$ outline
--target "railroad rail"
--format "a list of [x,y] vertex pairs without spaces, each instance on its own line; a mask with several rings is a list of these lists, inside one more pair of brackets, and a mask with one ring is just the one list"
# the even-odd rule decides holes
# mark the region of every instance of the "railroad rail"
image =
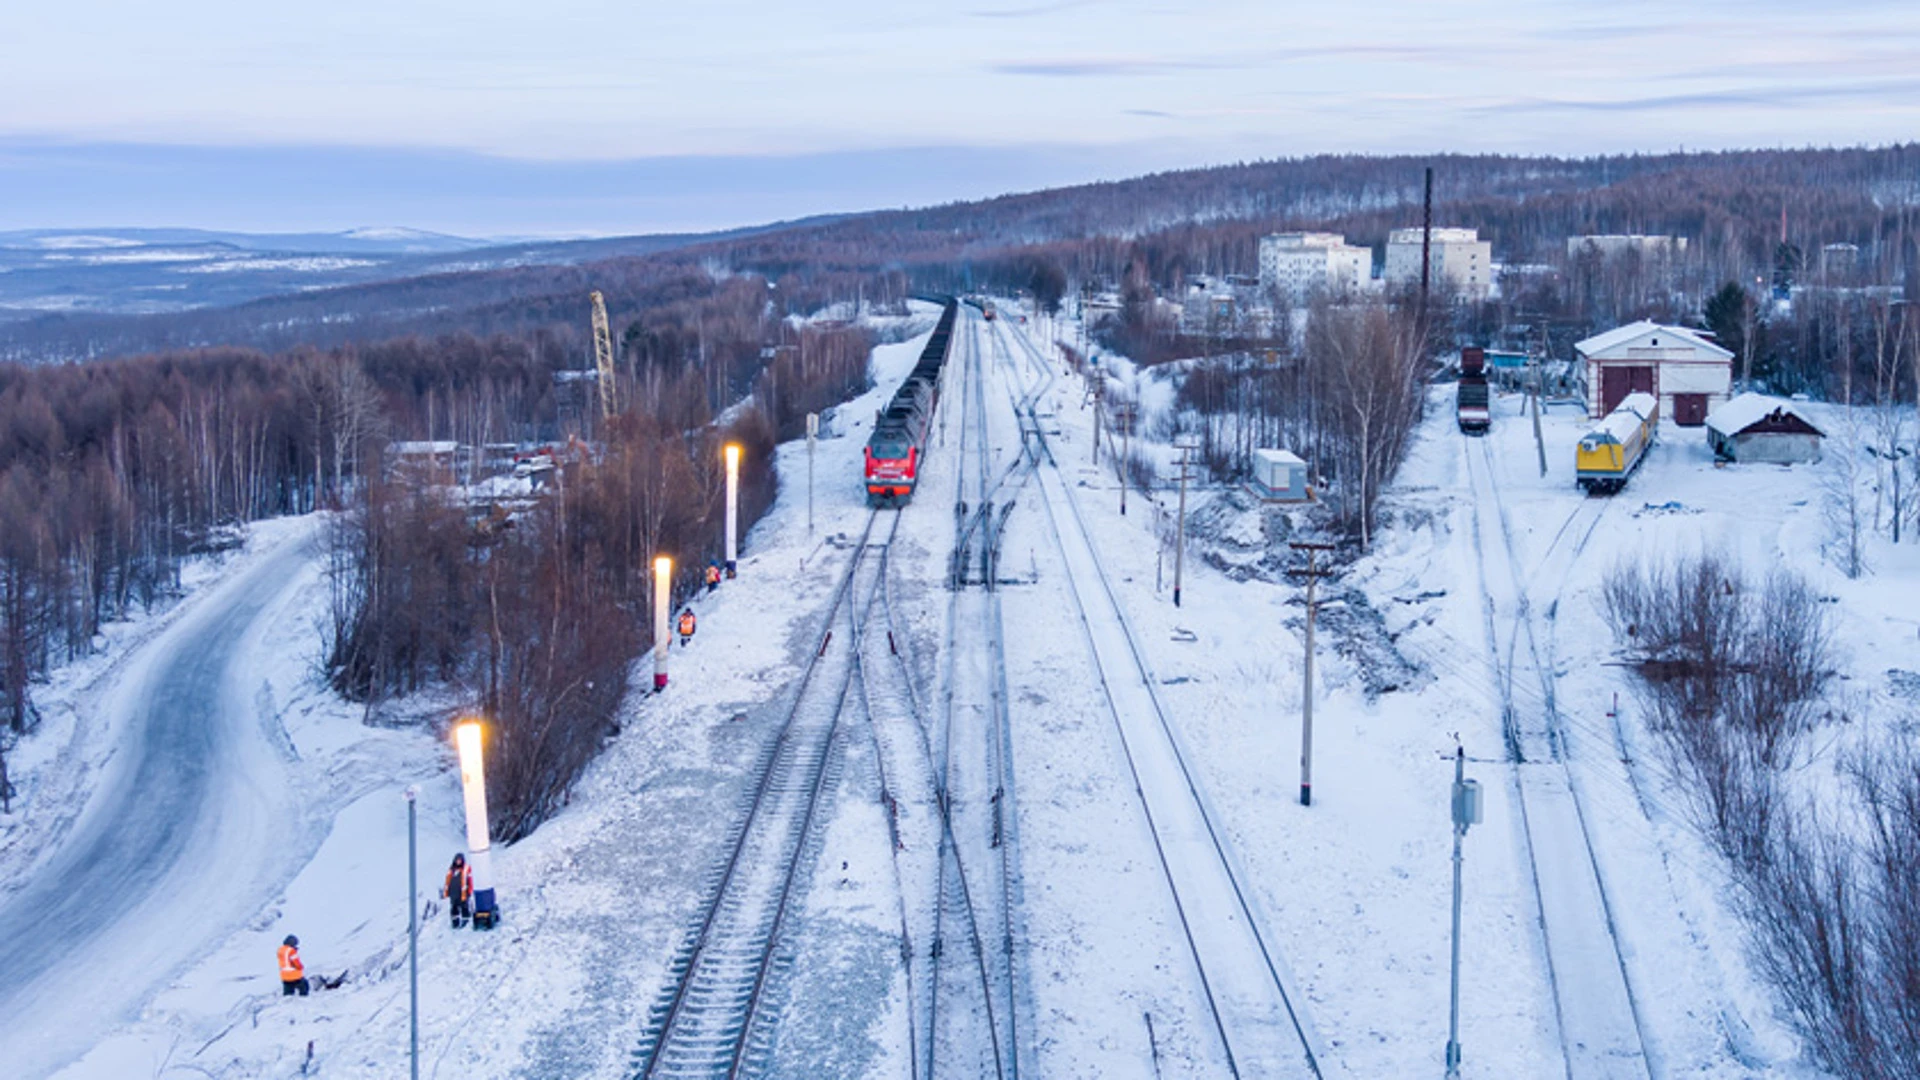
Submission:
[[[935,884],[935,941],[930,964],[933,1022],[952,1033],[943,1041],[951,1065],[964,1072],[971,1053],[963,1033],[973,1012],[941,1007],[958,997],[969,998],[975,981],[967,969],[948,963],[955,953],[943,944],[956,918],[964,920],[993,1050],[991,1068],[995,1077],[1018,1077],[1020,1036],[1013,892],[1018,877],[1012,854],[1010,761],[998,728],[1005,719],[1004,693],[995,656],[1001,634],[998,610],[994,602],[993,499],[1004,490],[1007,471],[995,478],[980,321],[968,318],[968,346],[960,371],[961,440],[956,488],[955,534],[944,655],[944,694],[928,744],[938,751],[934,765],[948,831]],[[930,1073],[940,1066],[930,1053]]]
[[[1584,499],[1559,527],[1534,574],[1525,579],[1488,442],[1463,449],[1473,498],[1473,530],[1483,601],[1484,625],[1502,713],[1502,728],[1518,794],[1529,875],[1538,908],[1547,968],[1569,1080],[1644,1080],[1652,1074],[1639,1004],[1633,989],[1579,788],[1567,758],[1564,722],[1559,713],[1552,663],[1542,656],[1534,627],[1531,585],[1559,550],[1569,561],[1585,547],[1606,507],[1600,500]],[[1540,696],[1537,715],[1515,707],[1517,670],[1530,668]],[[1504,584],[1489,569],[1488,532],[1496,532],[1507,569]],[[1502,661],[1497,619],[1503,597],[1513,621]],[[1490,509],[1495,519],[1490,529],[1480,519]]]
[[645,1032],[633,1056],[636,1080],[741,1077],[764,1058],[770,1046],[767,993],[788,911],[818,838],[815,821],[823,792],[832,785],[837,767],[838,734],[855,671],[857,578],[871,567],[869,542],[880,514],[890,514],[897,529],[898,511],[872,510],[829,603],[816,647],[807,661],[790,706],[760,764],[740,822],[733,830],[700,919],[670,963],[670,983],[651,1009]]
[[[974,1056],[975,1074],[1002,1078],[999,1028],[988,983],[987,952],[955,840],[942,779],[935,773],[928,729],[905,651],[907,635],[895,620],[889,574],[891,546],[883,553],[876,587],[864,604],[856,644],[861,695],[879,766],[883,804],[889,820],[902,907],[902,937],[908,995],[911,1077],[931,1077],[955,1072],[963,1059]],[[952,952],[935,943],[926,946],[924,964],[918,942],[939,943],[942,917],[961,929],[977,977],[978,1011],[955,1020],[955,1009],[939,1010],[935,994],[941,959]],[[983,1037],[969,1039],[963,1034],[969,1025],[986,1030]],[[957,887],[939,891],[942,880],[957,880]],[[946,878],[949,862],[956,864],[955,879]],[[982,1048],[989,1054],[984,1062],[977,1060]]]
[[[1280,957],[1262,928],[1266,920],[1204,791],[1191,770],[1179,736],[1157,692],[1154,679],[1103,568],[1069,486],[1064,479],[1029,400],[1028,420],[1039,462],[1040,491],[1079,619],[1140,803],[1147,828],[1199,986],[1199,991],[1232,1077],[1320,1077],[1323,1053]],[[1021,332],[1009,330],[1031,357],[1045,364]]]

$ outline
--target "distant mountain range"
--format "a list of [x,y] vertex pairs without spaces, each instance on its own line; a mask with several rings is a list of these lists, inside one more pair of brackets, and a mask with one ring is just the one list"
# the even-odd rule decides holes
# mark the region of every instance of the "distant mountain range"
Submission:
[[397,255],[449,253],[496,245],[509,241],[472,239],[401,227],[360,228],[336,233],[250,233],[181,228],[116,228],[0,230],[0,248],[56,252],[134,248],[197,247],[220,245],[251,252],[288,252]]
[[0,323],[48,315],[152,315],[234,305],[269,296],[430,275],[537,265],[567,265],[596,259],[649,254],[702,241],[749,235],[773,225],[711,234],[670,234],[591,239],[469,238],[398,227],[364,228],[334,233],[248,233],[179,228],[91,228],[0,231]]

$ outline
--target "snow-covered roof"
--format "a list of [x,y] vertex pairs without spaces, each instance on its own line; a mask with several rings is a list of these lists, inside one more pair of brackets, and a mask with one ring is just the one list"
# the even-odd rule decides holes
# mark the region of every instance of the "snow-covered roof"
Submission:
[[1591,356],[1619,348],[1641,338],[1658,333],[1673,337],[1697,348],[1707,350],[1725,359],[1732,359],[1732,352],[1686,328],[1655,323],[1649,320],[1640,320],[1588,338],[1576,343],[1576,351],[1583,356]]
[[392,453],[400,455],[442,455],[455,453],[459,448],[459,442],[436,440],[434,441],[400,441],[389,444],[389,449]]
[[1613,442],[1624,444],[1658,406],[1656,400],[1650,393],[1636,392],[1625,397],[1594,429],[1594,434],[1603,434],[1611,438]]
[[1796,408],[1792,402],[1772,396],[1749,392],[1737,396],[1713,410],[1706,419],[1707,427],[1724,436],[1732,436],[1777,413],[1793,416],[1817,432],[1824,434],[1803,411]]
[[1299,466],[1304,465],[1304,460],[1290,451],[1282,449],[1269,449],[1261,448],[1253,450],[1253,455],[1259,459],[1279,465],[1292,466]]

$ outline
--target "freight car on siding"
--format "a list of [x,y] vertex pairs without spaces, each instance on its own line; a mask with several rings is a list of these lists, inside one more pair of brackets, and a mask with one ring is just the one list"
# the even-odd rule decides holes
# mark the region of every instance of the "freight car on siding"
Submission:
[[1466,434],[1485,434],[1490,427],[1490,391],[1485,368],[1486,358],[1484,348],[1470,347],[1462,349],[1460,360],[1460,379],[1457,387],[1456,416],[1459,429]]
[[877,507],[904,505],[913,495],[924,460],[927,434],[938,400],[939,380],[949,352],[958,304],[949,298],[934,331],[915,366],[885,408],[878,413],[872,434],[865,448],[864,475],[869,505]]

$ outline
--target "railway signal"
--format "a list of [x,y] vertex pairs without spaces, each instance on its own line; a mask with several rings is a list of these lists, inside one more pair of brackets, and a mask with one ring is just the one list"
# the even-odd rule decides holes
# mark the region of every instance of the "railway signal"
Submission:
[[1333,544],[1295,541],[1289,547],[1306,553],[1307,567],[1288,569],[1288,575],[1305,577],[1306,583],[1306,618],[1305,657],[1303,683],[1300,803],[1304,806],[1311,806],[1312,711],[1314,658],[1314,637],[1316,610],[1315,596],[1317,580],[1331,573],[1316,566],[1317,552],[1333,550]]

